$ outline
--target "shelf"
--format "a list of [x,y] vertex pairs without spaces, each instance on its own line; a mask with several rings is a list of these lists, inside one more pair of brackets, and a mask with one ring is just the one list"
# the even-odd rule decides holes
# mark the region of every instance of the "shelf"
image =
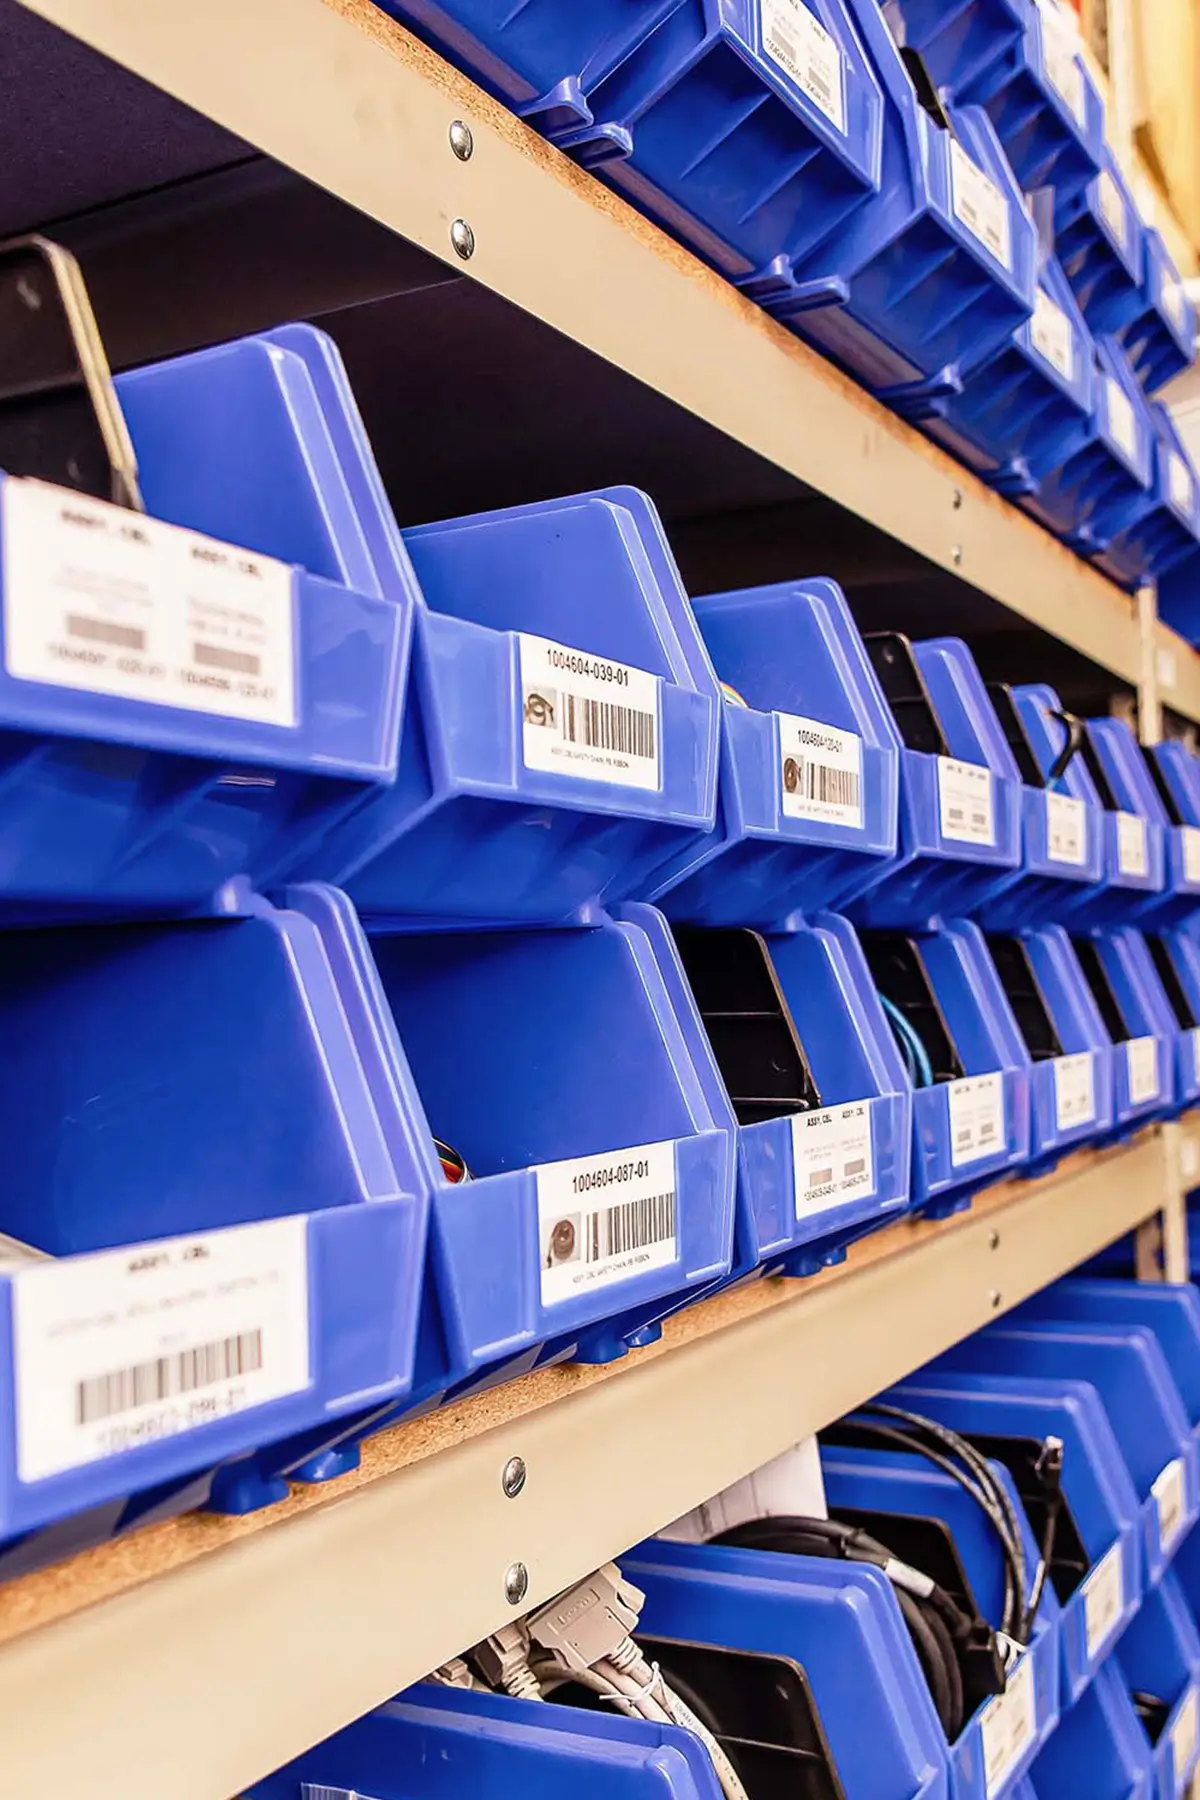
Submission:
[[[742,297],[722,280],[364,0],[290,0],[284,30],[276,0],[215,0],[205,8],[164,8],[153,0],[31,0],[27,7],[195,109],[180,125],[189,146],[200,114],[331,193],[461,276],[449,236],[452,220],[468,219],[476,242],[467,287],[499,296],[724,437],[843,512],[839,541],[882,534],[916,558],[916,574],[950,581],[937,625],[971,620],[972,594],[987,596],[1020,622],[1048,633],[1120,682],[1136,688],[1143,673],[1143,643],[1134,602]],[[425,331],[427,314],[397,310],[388,338],[397,349]],[[727,498],[726,510],[744,509],[746,528],[733,559],[740,567],[746,535],[757,536],[762,496]],[[796,557],[795,516],[768,490],[776,511],[767,523]],[[457,118],[470,124],[475,152],[465,164],[450,149],[448,127]],[[465,418],[460,429],[469,472],[477,435]],[[490,433],[491,467],[502,466],[495,420]],[[454,389],[446,395],[445,419],[462,417]],[[154,278],[171,282],[167,258],[158,259]],[[653,438],[656,421],[642,433],[635,460]],[[825,516],[805,541],[825,542]],[[393,371],[396,396],[407,396],[402,371]],[[575,393],[567,369],[560,397]],[[609,416],[619,423],[622,394]],[[381,299],[397,290],[376,284]]]
[[[7,1792],[74,1800],[221,1800],[362,1713],[511,1616],[504,1594],[505,1571],[518,1560],[529,1570],[528,1605],[540,1601],[915,1368],[1159,1211],[1169,1187],[1170,1134],[1151,1130],[1122,1150],[1077,1155],[1050,1178],[991,1189],[970,1210],[939,1223],[903,1221],[856,1245],[845,1264],[807,1282],[761,1281],[701,1303],[669,1322],[662,1342],[611,1366],[551,1368],[384,1433],[367,1445],[361,1470],[323,1487],[297,1489],[279,1506],[241,1520],[195,1515],[157,1525],[0,1588],[0,1739]],[[500,1473],[511,1456],[523,1458],[529,1477],[517,1499],[505,1498]]]

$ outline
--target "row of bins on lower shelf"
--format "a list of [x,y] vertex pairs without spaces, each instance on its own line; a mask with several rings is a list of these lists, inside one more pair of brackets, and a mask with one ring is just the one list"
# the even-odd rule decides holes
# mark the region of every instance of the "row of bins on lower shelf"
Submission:
[[[820,1435],[819,1446],[801,1445],[619,1559],[641,1602],[635,1641],[717,1738],[753,1800],[1064,1800],[1185,1800],[1200,1751],[1200,1299],[1194,1287],[1079,1276],[1060,1282]],[[548,1704],[423,1683],[251,1789],[250,1800],[365,1791],[385,1800],[465,1792],[556,1791],[568,1781],[640,1794],[653,1783],[682,1800],[721,1793],[704,1743],[678,1727],[608,1717],[575,1688],[543,1688]],[[956,1432],[989,1466],[1013,1520],[1025,1568],[1016,1570],[957,1453],[929,1429]],[[957,1635],[950,1655],[912,1599],[925,1581],[951,1600]],[[988,1642],[1012,1615],[1011,1581],[1024,1582],[1020,1635],[999,1671]],[[883,1553],[872,1563],[821,1528],[823,1519],[836,1531],[864,1532]]]
[[1200,1096],[1200,761],[1179,743],[1142,751],[1123,722],[1071,719],[1047,686],[986,688],[964,643],[860,635],[836,584],[819,578],[689,601],[650,501],[624,488],[404,531],[396,527],[334,349],[318,332],[297,326],[119,378],[151,513],[143,518],[26,480],[3,481],[2,853],[3,1017],[23,1052],[0,1081],[10,1160],[0,1221],[14,1400],[0,1416],[0,1535],[8,1539],[86,1510],[118,1529],[193,1492],[238,1509],[278,1494],[284,1472],[327,1476],[349,1465],[365,1430],[551,1357],[611,1358],[654,1335],[669,1312],[723,1283],[768,1271],[809,1274],[906,1207],[952,1210],[987,1182],[1172,1115]]
[[679,237],[761,305],[1126,586],[1173,572],[1166,608],[1182,627],[1198,630],[1200,488],[1167,410],[1146,399],[1195,359],[1195,314],[1158,232],[1145,225],[1104,135],[1104,107],[1082,52],[1075,13],[1055,0],[763,0],[609,0],[584,8],[564,0],[379,0],[549,137]]

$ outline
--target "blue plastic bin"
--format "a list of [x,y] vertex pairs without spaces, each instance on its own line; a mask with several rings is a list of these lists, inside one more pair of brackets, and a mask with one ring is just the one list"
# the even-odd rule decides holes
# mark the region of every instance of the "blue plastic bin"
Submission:
[[568,1790],[580,1800],[720,1800],[721,1792],[707,1748],[692,1733],[677,1727],[423,1683],[355,1722],[247,1790],[247,1800],[300,1800],[357,1794],[377,1800],[459,1800],[467,1792],[483,1800],[508,1800],[516,1791],[534,1800],[553,1800]]
[[1141,305],[1136,316],[1123,327],[1121,335],[1132,364],[1146,393],[1153,394],[1195,361],[1196,312],[1185,291],[1161,234],[1151,226],[1145,233]]
[[[1129,1279],[1073,1276],[1055,1283],[1023,1304],[1015,1319],[1075,1319],[1089,1323],[1115,1322],[1143,1326],[1158,1339],[1191,1428],[1191,1446],[1188,1459],[1198,1483],[1190,1491],[1200,1494],[1200,1291],[1190,1282],[1179,1284]],[[1180,1483],[1186,1479],[1184,1472],[1173,1468],[1162,1485],[1160,1501],[1161,1536],[1174,1548],[1184,1516]]]
[[[888,1517],[898,1515],[948,1532],[966,1589],[979,1612],[996,1629],[1003,1616],[1005,1570],[998,1538],[975,1500],[957,1483],[924,1458],[882,1450],[821,1446],[821,1470],[831,1517],[858,1524],[911,1563],[922,1561],[911,1549],[889,1541]],[[1005,1694],[979,1705],[950,1748],[952,1791],[957,1800],[998,1800],[1013,1793],[1057,1723],[1059,1714],[1059,1607],[1050,1583],[1022,1659],[1009,1671]],[[1031,1587],[1040,1555],[1007,1471],[997,1471],[1017,1510]]]
[[1109,825],[1093,775],[1083,755],[1073,754],[1060,772],[1055,773],[1070,741],[1060,695],[1047,684],[1038,683],[991,691],[993,701],[1007,713],[1010,743],[1022,781],[1022,860],[1017,871],[1000,872],[976,902],[977,913],[990,930],[1011,931],[1068,917],[1094,905],[1096,889],[1109,876],[1110,844],[1115,828]]
[[1031,1151],[1030,1060],[982,931],[971,921],[958,920],[915,934],[863,932],[861,940],[870,971],[886,1002],[925,1024],[924,1059],[912,1054],[906,1075],[913,1088],[914,1141],[911,1186],[911,1204],[937,1215],[962,1208],[975,1192],[1026,1162]]
[[1113,1657],[1099,1668],[1091,1685],[1074,1705],[1063,1712],[1060,1723],[1032,1769],[1029,1781],[1033,1800],[1155,1800],[1155,1772],[1153,1758],[1131,1697]]
[[432,924],[565,922],[645,887],[658,864],[713,827],[718,759],[718,687],[655,510],[640,491],[616,488],[418,528],[404,534],[426,601],[418,610],[412,679],[396,783],[335,830],[292,872],[345,887],[363,914]]
[[939,8],[924,0],[899,0],[909,43],[920,50],[936,82],[960,100],[986,105],[1017,178],[1027,192],[1051,186],[1060,205],[1086,187],[1100,169],[1104,129],[1104,105],[1083,59],[1077,23],[1052,0],[977,0],[975,5],[953,4]]
[[[0,1535],[6,1537],[205,1469],[276,1440],[411,1392],[429,1193],[411,1144],[385,1133],[364,1066],[361,1022],[344,1008],[335,956],[302,912],[249,900],[240,919],[29,931],[0,937],[4,1020],[22,1050],[0,1081],[0,1113],[9,1143],[2,1230],[54,1259],[5,1270],[0,1287],[7,1394],[0,1431]],[[63,1321],[91,1319],[68,1334]]]
[[647,1594],[640,1630],[653,1636],[783,1656],[800,1663],[806,1674],[842,1790],[855,1800],[947,1800],[949,1789],[945,1739],[893,1591],[882,1572],[868,1566],[781,1554],[652,1540],[621,1559],[623,1573]]
[[1108,1417],[1094,1386],[1087,1382],[962,1372],[936,1365],[885,1393],[884,1399],[937,1420],[970,1437],[989,1456],[1011,1468],[1036,1535],[1042,1528],[1025,1479],[1044,1438],[1052,1434],[1064,1442],[1062,1489],[1065,1503],[1052,1552],[1051,1578],[1061,1606],[1063,1705],[1081,1695],[1138,1605],[1143,1585],[1142,1537],[1139,1502]]
[[1074,454],[1086,434],[1094,405],[1095,368],[1093,342],[1062,270],[1052,256],[1043,262],[1036,289],[1033,314],[995,355],[964,379],[961,393],[923,401],[899,409],[1003,493],[1011,497],[1029,491],[1041,479],[1033,470],[1053,470]]
[[789,268],[838,232],[849,216],[879,189],[882,98],[875,74],[851,21],[860,0],[666,0],[597,0],[583,8],[538,1],[515,8],[505,0],[382,0],[390,12],[415,27],[516,107],[520,114],[735,281],[775,263]]
[[905,743],[900,762],[900,855],[894,864],[884,866],[845,910],[864,925],[891,928],[923,925],[935,918],[969,914],[1006,873],[1020,869],[1023,797],[1018,768],[971,653],[961,640],[945,638],[908,644],[896,637],[867,640]]
[[1039,459],[1029,466],[1034,485],[1014,488],[1017,503],[1080,554],[1091,555],[1106,547],[1129,513],[1149,490],[1152,474],[1152,430],[1149,414],[1124,351],[1114,337],[1100,337],[1095,340],[1096,361],[1093,414],[1079,444],[1057,464]]
[[1111,920],[1118,923],[1137,917],[1173,916],[1168,885],[1178,882],[1179,847],[1173,843],[1152,763],[1125,720],[1104,717],[1086,720],[1083,754],[1094,785],[1105,806],[1105,849],[1102,886],[1083,897],[1075,913],[1086,922]]
[[0,706],[7,747],[0,824],[0,919],[40,922],[76,916],[162,916],[221,909],[217,891],[239,874],[264,882],[286,856],[393,778],[416,586],[398,540],[383,552],[372,539],[377,477],[337,353],[321,333],[297,327],[126,374],[117,383],[139,460],[146,518],[38,483],[6,480],[0,487],[4,644]]
[[1157,580],[1179,566],[1200,570],[1200,488],[1192,463],[1167,408],[1157,401],[1149,407],[1152,430],[1153,465],[1149,490],[1132,503],[1120,527],[1097,559],[1099,566],[1115,580],[1132,589],[1145,580]]
[[1000,349],[1033,310],[1036,255],[1034,228],[991,122],[980,107],[954,106],[936,120],[922,105],[876,0],[852,0],[855,23],[884,94],[881,192],[847,219],[836,238],[801,264],[769,266],[742,284],[750,295],[891,402],[958,392],[964,376]]
[[[660,961],[661,976],[681,1017],[701,1016],[708,1039],[708,1055],[696,1064],[712,1114],[737,1140],[736,1228],[731,1280],[756,1271],[800,1275],[814,1272],[850,1238],[881,1224],[908,1203],[912,1136],[912,1094],[853,927],[837,916],[818,914],[810,927],[762,939],[767,964],[737,965],[751,947],[705,928],[675,926],[675,946]],[[779,1035],[793,1026],[811,1083],[806,1104],[789,1112],[781,1097]],[[663,921],[648,907],[630,906],[622,914],[644,925],[658,950],[664,947]],[[744,1081],[735,1094],[729,1085],[734,1070]],[[760,990],[773,982],[778,998]]]
[[681,854],[656,880],[653,898],[674,919],[701,925],[754,925],[788,928],[820,909],[835,909],[868,870],[896,854],[899,744],[894,724],[841,590],[830,580],[813,580],[710,596],[692,603],[718,678],[731,687],[745,704],[726,698],[722,706],[721,765],[716,830]]
[[1045,926],[1007,934],[989,933],[989,949],[1006,992],[1025,1051],[1031,1095],[1031,1136],[1030,1173],[1046,1173],[1069,1150],[1109,1137],[1115,1125],[1115,1051],[1069,935],[1062,926]]
[[1105,1407],[1139,1501],[1147,1584],[1159,1580],[1180,1540],[1200,1514],[1200,1487],[1197,1483],[1191,1426],[1158,1338],[1148,1327],[1118,1321],[1053,1319],[1040,1316],[991,1326],[947,1352],[941,1364],[949,1369],[1092,1382]]
[[1096,333],[1119,333],[1140,312],[1145,230],[1135,203],[1110,145],[1104,144],[1100,172],[1087,187],[1055,211],[1055,250],[1091,330]]
[[1155,904],[1145,906],[1147,916],[1185,924],[1200,906],[1200,759],[1182,740],[1166,740],[1146,748],[1144,756],[1165,841],[1165,889]]
[[1200,1754],[1200,1636],[1182,1590],[1169,1571],[1156,1590],[1146,1596],[1138,1613],[1117,1644],[1114,1659],[1141,1712],[1142,1724],[1153,1750],[1156,1800],[1185,1800]]
[[1074,947],[1115,1048],[1114,1069],[1115,1126],[1119,1135],[1152,1119],[1169,1116],[1176,1106],[1180,1034],[1144,935],[1131,926],[1100,927],[1074,935]]

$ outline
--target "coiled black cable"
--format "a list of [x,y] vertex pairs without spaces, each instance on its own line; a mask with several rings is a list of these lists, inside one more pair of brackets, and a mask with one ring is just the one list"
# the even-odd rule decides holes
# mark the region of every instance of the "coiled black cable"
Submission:
[[712,1541],[718,1544],[762,1551],[840,1558],[879,1567],[890,1579],[948,1741],[955,1741],[967,1720],[962,1665],[966,1651],[993,1636],[986,1624],[969,1614],[953,1597],[930,1578],[892,1554],[885,1545],[861,1529],[837,1521],[794,1516],[779,1516],[747,1521],[724,1532]]

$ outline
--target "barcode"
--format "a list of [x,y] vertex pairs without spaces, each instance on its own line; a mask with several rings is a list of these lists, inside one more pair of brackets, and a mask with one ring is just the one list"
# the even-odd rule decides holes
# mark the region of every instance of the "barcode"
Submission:
[[860,777],[858,771],[805,759],[800,764],[799,791],[803,799],[857,809],[860,805]]
[[962,822],[966,816],[962,807],[952,806],[949,809],[949,816],[952,822]]
[[569,742],[581,742],[586,746],[652,760],[655,756],[655,736],[656,720],[654,714],[600,700],[587,699],[568,692],[563,719],[563,735]]
[[860,1158],[846,1164],[843,1172],[846,1179],[854,1178],[862,1174],[866,1169],[866,1160]]
[[300,1800],[365,1800],[365,1796],[360,1796],[357,1790],[353,1790],[321,1784],[302,1782],[300,1788]]
[[620,1204],[591,1215],[585,1243],[585,1262],[592,1263],[639,1248],[673,1239],[675,1232],[676,1193],[672,1190]]
[[200,642],[193,642],[193,662],[198,665],[219,668],[256,677],[260,674],[261,663],[258,656]]
[[140,629],[80,615],[68,615],[66,621],[67,635],[82,639],[109,644],[121,648],[140,652],[145,650],[145,633]]
[[809,1190],[831,1184],[834,1178],[834,1171],[832,1167],[810,1171],[808,1183]]
[[142,1406],[201,1389],[236,1376],[253,1373],[263,1367],[262,1329],[255,1329],[77,1382],[76,1390],[76,1422],[84,1426]]
[[971,1139],[973,1135],[972,1128],[960,1128],[956,1133],[955,1143],[961,1144],[968,1143]]

